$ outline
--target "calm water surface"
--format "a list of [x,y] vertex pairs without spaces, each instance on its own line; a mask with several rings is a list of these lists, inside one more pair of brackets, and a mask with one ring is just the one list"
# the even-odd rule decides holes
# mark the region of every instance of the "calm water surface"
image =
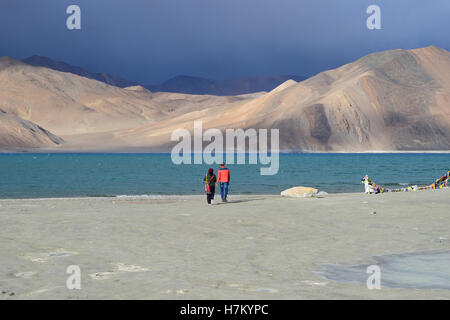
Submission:
[[[0,198],[24,198],[92,196],[141,195],[204,194],[202,179],[210,165],[174,165],[169,154],[0,154]],[[230,193],[239,194],[278,194],[285,189],[297,185],[310,186],[329,193],[352,192],[363,192],[363,186],[359,181],[366,173],[378,184],[393,188],[410,184],[425,185],[430,184],[450,169],[450,154],[286,154],[280,156],[280,169],[276,176],[260,176],[260,165],[230,165],[231,175]],[[219,166],[213,165],[216,171]]]

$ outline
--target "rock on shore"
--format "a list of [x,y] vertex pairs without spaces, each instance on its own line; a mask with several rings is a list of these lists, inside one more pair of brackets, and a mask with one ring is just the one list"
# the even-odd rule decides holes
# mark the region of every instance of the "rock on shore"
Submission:
[[310,187],[299,186],[288,189],[287,189],[281,192],[281,196],[288,197],[311,197],[317,194],[318,190],[314,188]]

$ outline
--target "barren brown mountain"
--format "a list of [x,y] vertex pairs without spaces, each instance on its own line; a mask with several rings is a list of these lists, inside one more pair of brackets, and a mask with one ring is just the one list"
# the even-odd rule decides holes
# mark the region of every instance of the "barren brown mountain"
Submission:
[[[0,149],[39,148],[73,150],[118,150],[127,146],[127,142],[115,137],[116,130],[134,128],[158,122],[159,120],[198,110],[203,110],[208,105],[222,105],[253,98],[259,94],[231,97],[201,96],[172,93],[153,93],[140,86],[121,88],[70,73],[56,71],[48,68],[32,66],[8,57],[1,57],[0,64]],[[105,132],[109,133],[106,139],[102,140]]]
[[[302,151],[429,150],[450,150],[450,52],[436,47],[429,47],[415,50],[393,50],[371,54],[339,68],[323,72],[307,80],[298,83],[290,80],[268,93],[229,97],[204,96],[170,93],[153,93],[141,87],[121,88],[113,87],[97,81],[62,72],[29,66],[5,57],[0,59],[0,118],[1,135],[7,127],[20,129],[7,131],[10,138],[0,140],[0,147],[48,147],[66,150],[95,150],[99,151],[136,150],[167,150],[171,146],[170,135],[177,128],[192,129],[194,120],[203,120],[203,128],[280,128],[280,149]],[[36,138],[40,134],[46,135],[48,140]],[[31,134],[36,128],[40,128],[35,135]],[[18,137],[12,140],[15,131]]]

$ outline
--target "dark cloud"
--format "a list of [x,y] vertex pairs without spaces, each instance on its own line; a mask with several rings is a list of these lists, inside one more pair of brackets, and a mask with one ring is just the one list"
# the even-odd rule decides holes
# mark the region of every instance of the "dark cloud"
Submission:
[[[261,74],[290,74],[311,75],[328,68],[336,67],[371,52],[397,48],[411,48],[435,45],[450,50],[450,39],[448,35],[450,28],[450,0],[425,1],[421,0],[313,0],[93,0],[3,0],[0,6],[0,54],[21,58],[36,54],[82,66],[92,71],[104,71],[133,80],[149,83],[159,82],[178,74],[186,74],[220,79]],[[78,4],[82,11],[82,31],[70,31],[65,28],[66,9],[69,4]],[[366,8],[372,4],[380,5],[382,15],[382,30],[369,31],[366,27]]]

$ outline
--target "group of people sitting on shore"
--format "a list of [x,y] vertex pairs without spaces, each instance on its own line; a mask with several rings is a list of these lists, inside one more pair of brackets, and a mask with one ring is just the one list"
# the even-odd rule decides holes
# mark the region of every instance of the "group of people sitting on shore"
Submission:
[[205,183],[205,190],[207,199],[207,203],[212,205],[214,202],[215,188],[216,184],[220,186],[220,189],[222,202],[227,202],[228,191],[228,187],[230,182],[230,172],[228,168],[226,168],[224,163],[221,163],[219,170],[218,168],[218,173],[217,178],[214,172],[214,168],[209,168],[208,172],[203,179]]
[[422,186],[420,187],[416,185],[402,188],[392,189],[384,188],[371,181],[367,174],[362,180],[361,178],[361,182],[365,184],[365,194],[375,194],[387,192],[406,192],[420,190],[432,190],[446,188],[448,187],[448,183],[450,176],[450,170],[448,170],[446,174],[435,180],[435,182],[430,185],[426,186]]

